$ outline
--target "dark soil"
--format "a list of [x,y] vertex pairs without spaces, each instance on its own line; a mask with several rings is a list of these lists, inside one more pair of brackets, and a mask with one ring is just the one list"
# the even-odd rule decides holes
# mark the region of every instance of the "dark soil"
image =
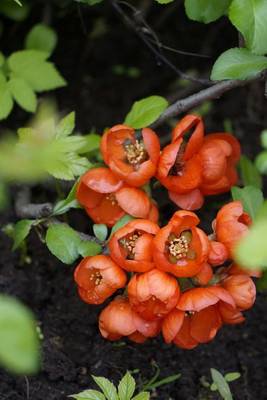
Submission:
[[[231,385],[235,400],[267,400],[266,366],[267,362],[267,297],[260,293],[254,308],[246,313],[248,321],[240,326],[225,326],[213,342],[190,351],[184,351],[162,343],[161,337],[139,346],[128,342],[111,343],[102,339],[98,331],[97,320],[101,307],[88,306],[79,300],[72,278],[73,268],[59,263],[33,233],[30,238],[29,250],[32,261],[31,265],[20,266],[18,254],[11,253],[9,240],[1,233],[0,244],[0,291],[18,297],[33,310],[39,322],[44,338],[42,343],[43,361],[40,374],[34,377],[14,377],[0,370],[0,400],[64,400],[69,395],[93,386],[90,374],[105,376],[117,382],[127,370],[140,370],[135,376],[139,384],[153,375],[153,362],[157,363],[161,371],[161,378],[180,372],[182,377],[175,383],[159,388],[154,397],[160,400],[191,400],[218,399],[217,395],[209,392],[202,387],[199,380],[204,375],[209,378],[209,368],[216,368],[222,372],[239,371],[243,376]],[[109,5],[93,8],[82,8],[80,14],[73,5],[66,12],[55,6],[52,7],[52,22],[59,34],[59,43],[54,60],[70,84],[64,89],[57,91],[58,108],[64,112],[77,110],[77,128],[86,133],[92,128],[99,130],[121,121],[135,99],[154,94],[182,96],[183,89],[177,89],[177,76],[164,65],[159,65],[155,58],[133,33],[126,28]],[[159,6],[154,6],[148,14],[148,20],[163,42],[176,47],[210,55],[211,59],[202,59],[176,55],[171,57],[172,61],[182,69],[198,69],[202,75],[207,74],[216,56],[225,49],[236,45],[235,33],[226,20],[206,26],[189,22],[184,16],[182,7],[173,7],[171,15],[165,14]],[[240,139],[245,154],[254,157],[259,148],[259,134],[266,124],[266,102],[263,97],[264,88],[256,84],[249,88],[238,89],[215,102],[205,120],[208,131],[224,129],[224,120],[230,119],[236,136]],[[6,21],[4,51],[13,51],[21,46],[20,39],[30,26],[41,19],[44,4],[40,1],[34,8],[30,19],[18,26]],[[140,76],[136,78],[114,75],[113,66],[120,64],[140,69]],[[18,109],[4,125],[15,128],[27,120],[27,115]],[[73,226],[88,230],[88,218],[81,212],[71,215]],[[221,199],[212,199],[202,213],[206,222],[211,220]],[[1,220],[2,224],[16,220],[11,209]],[[91,35],[97,24],[104,27],[103,34],[96,36]],[[44,201],[51,194],[39,189],[38,198]]]

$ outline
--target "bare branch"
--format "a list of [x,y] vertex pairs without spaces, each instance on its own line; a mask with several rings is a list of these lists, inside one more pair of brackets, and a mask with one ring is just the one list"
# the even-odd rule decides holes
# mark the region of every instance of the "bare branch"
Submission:
[[228,80],[219,82],[212,86],[202,90],[183,99],[178,100],[167,108],[162,114],[159,118],[152,126],[154,128],[160,125],[170,118],[174,117],[200,105],[204,102],[208,100],[218,99],[225,93],[235,88],[244,86],[250,83],[260,80],[264,80],[266,77],[266,71],[262,71],[264,72],[259,73],[253,77],[245,80]]
[[53,205],[51,203],[47,202],[48,203],[35,204],[31,203],[31,197],[30,190],[28,187],[24,187],[17,193],[16,197],[15,208],[16,215],[20,218],[31,218],[36,219],[44,217],[48,217],[52,213],[53,209]]

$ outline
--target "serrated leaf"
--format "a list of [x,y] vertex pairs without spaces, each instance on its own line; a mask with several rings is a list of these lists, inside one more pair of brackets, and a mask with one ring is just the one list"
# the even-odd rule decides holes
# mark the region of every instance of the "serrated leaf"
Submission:
[[252,219],[255,219],[256,215],[263,203],[264,199],[263,194],[261,190],[253,186],[247,186],[243,188],[236,187],[232,187],[231,191],[233,199],[234,200],[238,200],[242,202],[244,209],[244,211],[248,213],[250,215]]
[[224,377],[227,382],[232,382],[240,378],[241,376],[242,375],[238,372],[234,372],[230,373],[225,374],[225,376]]
[[127,115],[125,120],[125,124],[131,126],[132,128],[139,129],[148,126],[154,122],[161,115],[163,111],[167,108],[168,104],[167,100],[162,97],[158,96],[151,96],[135,102],[131,110]]
[[120,219],[117,222],[112,228],[110,235],[110,237],[119,229],[121,228],[129,222],[133,220],[134,218],[131,216],[127,214],[128,215],[125,215]]
[[127,372],[124,377],[123,377],[119,383],[118,388],[119,399],[122,400],[131,400],[132,397],[134,393],[136,385],[135,380],[128,371]]
[[66,224],[53,224],[49,226],[46,234],[46,238],[45,238],[47,246],[51,253],[64,263],[67,264],[72,264],[79,256],[79,251],[78,251],[81,241],[79,235],[71,227]]
[[13,237],[14,243],[12,249],[13,251],[17,249],[29,234],[33,223],[34,223],[34,220],[33,220],[23,219],[25,220],[21,220],[15,224],[14,229]]
[[4,81],[0,82],[0,120],[7,118],[11,111],[12,111],[13,105],[14,104],[10,90],[6,82],[5,81],[3,82]]
[[101,241],[105,241],[107,237],[108,233],[108,229],[106,225],[104,224],[94,224],[93,226],[93,230],[96,237]]
[[50,27],[44,24],[36,24],[30,31],[27,35],[26,37],[25,44],[25,48],[27,49],[44,51],[50,54],[53,52],[56,46],[57,42],[57,35],[55,31]]
[[205,23],[209,23],[216,20],[222,16],[226,13],[231,2],[231,0],[222,0],[218,1],[210,0],[185,0],[185,8],[187,16],[192,20]]
[[118,397],[116,388],[113,383],[109,380],[103,377],[97,377],[92,375],[93,379],[103,392],[107,400],[119,400]]
[[100,254],[102,250],[102,246],[99,244],[95,242],[91,241],[87,241],[83,240],[85,241],[81,241],[79,246],[78,249],[79,254],[83,257],[94,256]]
[[15,100],[19,105],[20,107],[29,112],[35,112],[37,107],[37,99],[35,94],[33,90],[27,83],[27,82],[20,78],[12,77],[8,83],[8,86]]
[[267,68],[267,57],[259,56],[252,54],[249,50],[242,48],[232,48],[221,54],[214,64],[211,75],[211,80],[237,79],[244,80],[248,78],[252,77],[256,75],[260,72]]
[[36,325],[32,313],[20,302],[8,296],[0,295],[0,364],[13,373],[26,374],[24,375],[35,373],[38,371],[39,365],[39,343],[37,335]]
[[48,53],[40,51],[34,50],[24,50],[13,53],[8,59],[8,64],[12,72],[18,77],[20,77],[24,80],[31,86],[34,91],[39,92],[46,91],[58,88],[66,85],[66,82],[51,62],[46,61],[49,55]]
[[86,390],[82,392],[81,393],[69,396],[77,400],[106,400],[105,396],[100,392],[95,390]]
[[67,196],[64,200],[60,200],[54,207],[53,211],[53,215],[60,215],[66,213],[69,209],[74,208],[80,208],[80,206],[76,199],[76,191],[78,183],[79,182],[75,182],[75,183]]
[[253,53],[257,54],[262,55],[267,53],[267,4],[266,0],[233,0],[230,7],[229,12],[229,18],[234,26],[239,30],[245,39],[246,47],[250,49]]
[[217,387],[217,389],[224,400],[233,400],[229,385],[228,384],[221,373],[215,369],[211,368],[211,372],[212,378]]
[[250,186],[248,185],[254,186],[260,189],[262,188],[262,179],[260,174],[253,162],[247,157],[243,155],[242,154],[239,164],[241,173],[242,181],[245,187],[246,186]]
[[150,395],[149,392],[142,392],[140,393],[131,399],[134,400],[148,400],[150,399]]
[[266,244],[267,230],[267,222],[265,217],[264,219],[260,219],[255,222],[250,229],[249,233],[241,240],[237,247],[235,251],[235,258],[236,262],[244,268],[252,269],[267,268],[267,248]]
[[56,128],[56,137],[59,138],[69,136],[73,131],[75,127],[75,112],[71,112],[60,121]]

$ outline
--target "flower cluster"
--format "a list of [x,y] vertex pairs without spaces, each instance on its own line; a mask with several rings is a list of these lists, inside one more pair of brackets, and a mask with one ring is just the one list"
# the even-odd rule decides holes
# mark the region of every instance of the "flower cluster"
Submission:
[[[99,328],[102,336],[110,340],[115,340],[125,337],[139,343],[162,332],[165,341],[187,349],[212,340],[222,324],[235,324],[244,321],[243,312],[253,305],[256,294],[255,285],[249,273],[233,263],[233,250],[237,242],[247,233],[251,222],[249,215],[244,212],[242,204],[237,201],[227,204],[221,208],[212,224],[213,233],[208,236],[199,226],[199,217],[191,211],[202,206],[204,196],[226,192],[237,182],[236,164],[240,156],[239,142],[232,136],[225,133],[215,133],[205,136],[203,123],[200,117],[189,114],[179,122],[172,133],[171,143],[161,150],[157,135],[149,127],[138,131],[124,125],[115,126],[104,133],[101,143],[101,151],[106,167],[92,168],[81,178],[77,190],[77,199],[94,222],[103,223],[111,227],[126,214],[135,218],[113,233],[107,244],[107,254],[84,258],[77,267],[74,275],[80,297],[88,304],[101,304],[120,290],[119,294],[102,311],[99,318]],[[154,176],[168,190],[170,198],[182,209],[176,212],[164,227],[158,225],[159,213],[156,205],[144,187]]]

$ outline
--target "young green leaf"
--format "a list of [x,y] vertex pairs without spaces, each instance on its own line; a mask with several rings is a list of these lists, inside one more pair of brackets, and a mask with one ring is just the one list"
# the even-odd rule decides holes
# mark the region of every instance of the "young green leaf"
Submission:
[[83,240],[82,242],[81,240],[79,247],[78,245],[78,250],[79,254],[83,257],[94,256],[101,253],[102,249],[102,246],[96,242]]
[[67,197],[63,200],[61,200],[58,202],[56,204],[53,210],[53,215],[59,215],[63,214],[67,212],[72,208],[80,208],[80,206],[77,200],[76,199],[76,191],[78,182],[76,182],[73,186]]
[[101,392],[94,390],[86,390],[78,394],[71,395],[68,397],[71,397],[77,400],[106,400],[106,398]]
[[222,54],[218,58],[213,66],[211,77],[212,80],[236,79],[243,80],[252,77],[256,75],[260,72],[267,68],[267,57],[260,56],[253,54],[248,50],[244,48],[233,48],[226,51]]
[[142,392],[132,398],[132,400],[148,400],[150,399],[150,395],[149,392]]
[[117,222],[112,228],[110,235],[110,237],[119,229],[121,228],[129,222],[133,220],[134,218],[132,216],[128,215],[124,215],[121,219],[120,218],[118,222],[117,220]]
[[257,213],[262,205],[264,200],[262,191],[259,189],[253,186],[247,186],[243,188],[236,187],[232,187],[231,193],[232,193],[233,200],[238,200],[242,202],[244,209],[244,211],[248,213],[251,217],[253,219],[255,219]]
[[167,377],[160,380],[157,380],[149,385],[149,389],[153,389],[161,386],[164,385],[171,383],[179,379],[180,379],[181,375],[180,373],[178,374],[172,375]]
[[31,220],[25,219],[20,221],[15,224],[13,236],[14,242],[12,249],[13,251],[17,249],[29,234],[33,223],[34,223],[34,220]]
[[46,243],[50,252],[65,264],[72,264],[79,256],[79,251],[78,251],[81,241],[79,235],[71,227],[66,224],[53,224],[49,226],[46,235]]
[[225,400],[233,400],[232,394],[231,393],[230,388],[228,384],[221,373],[215,369],[211,368],[211,372],[212,378],[217,387],[220,394],[223,398]]
[[75,127],[75,112],[72,112],[70,113],[62,119],[56,128],[56,138],[60,138],[65,137],[71,135]]
[[93,230],[96,237],[101,241],[105,241],[107,237],[108,233],[108,229],[106,225],[104,224],[94,224],[93,226]]
[[134,103],[132,108],[127,115],[125,120],[125,124],[131,126],[132,128],[139,129],[148,126],[154,122],[161,115],[163,111],[167,108],[168,104],[167,100],[162,97],[158,96],[150,96]]
[[175,0],[156,0],[158,3],[163,4],[168,4],[174,1]]
[[12,110],[14,102],[9,88],[6,81],[2,81],[1,79],[0,84],[0,120],[7,118],[10,113]]
[[258,170],[252,161],[247,157],[243,155],[242,155],[240,159],[239,165],[240,167],[241,175],[244,186],[250,186],[248,185],[254,186],[260,189],[262,188],[262,180],[261,175],[260,175]]
[[267,148],[267,129],[264,129],[261,133],[261,144],[266,150]]
[[261,174],[267,174],[267,151],[261,151],[257,156],[255,160],[255,164],[257,168]]
[[241,240],[236,249],[235,254],[235,259],[238,264],[243,266],[249,269],[267,268],[267,248],[266,244],[267,230],[267,223],[266,219],[261,219],[256,221],[254,225],[250,229],[249,233]]
[[205,23],[209,23],[216,20],[222,16],[226,13],[231,2],[231,0],[222,0],[218,1],[210,0],[185,0],[185,8],[187,16],[192,20]]
[[225,376],[224,377],[227,382],[232,382],[240,378],[241,374],[238,372],[234,372],[230,373],[225,374]]
[[100,145],[101,137],[100,135],[93,133],[89,133],[91,134],[85,135],[83,137],[84,141],[84,145],[79,149],[79,154],[82,154],[91,152],[96,150],[99,149]]
[[28,374],[37,373],[39,366],[39,344],[35,322],[32,313],[20,302],[8,296],[0,295],[0,363],[11,372],[22,374]]
[[103,392],[107,400],[119,400],[118,398],[117,391],[113,383],[109,380],[103,377],[97,377],[92,375],[93,379]]
[[14,77],[9,80],[8,85],[9,89],[18,105],[25,110],[32,113],[36,111],[37,105],[37,98],[33,90],[24,79]]
[[262,55],[267,53],[267,4],[266,0],[233,0],[230,7],[229,12],[229,18],[234,26],[240,31],[244,38],[246,43],[246,47],[250,49],[253,53],[257,54]]
[[131,400],[135,390],[136,385],[135,380],[128,371],[127,372],[124,377],[123,377],[119,383],[118,388],[119,399],[122,400]]
[[25,48],[29,50],[38,50],[46,52],[50,54],[53,52],[56,46],[57,42],[57,35],[55,31],[51,28],[48,26],[44,24],[36,24],[30,31],[27,35],[25,41]]

